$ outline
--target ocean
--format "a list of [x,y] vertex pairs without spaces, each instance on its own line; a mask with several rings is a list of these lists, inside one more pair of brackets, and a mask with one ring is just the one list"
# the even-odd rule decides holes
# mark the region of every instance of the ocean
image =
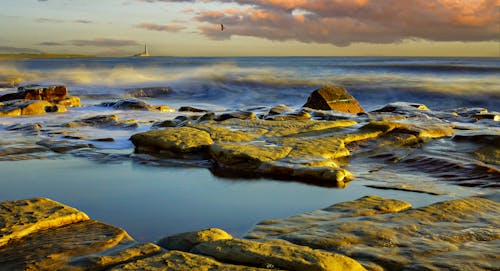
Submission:
[[[0,156],[0,201],[36,197],[49,197],[82,210],[92,218],[123,227],[138,241],[155,241],[166,235],[209,227],[219,227],[237,236],[241,236],[259,221],[282,217],[323,208],[338,202],[352,200],[370,194],[407,200],[415,206],[422,206],[438,201],[468,195],[485,194],[486,189],[453,185],[424,174],[395,172],[384,176],[358,174],[357,168],[350,168],[358,177],[345,189],[323,187],[297,182],[272,180],[264,178],[238,178],[217,176],[202,165],[146,161],[135,155],[129,138],[132,134],[149,130],[153,122],[191,113],[118,110],[101,106],[101,103],[130,97],[130,90],[153,87],[169,89],[169,94],[154,98],[145,97],[140,99],[152,105],[167,105],[171,107],[194,106],[220,112],[239,110],[266,110],[275,105],[284,104],[294,109],[299,109],[313,90],[324,85],[340,85],[346,88],[368,112],[377,109],[388,103],[400,101],[424,104],[432,110],[441,111],[463,107],[500,111],[500,58],[425,58],[403,57],[215,57],[149,57],[139,58],[38,59],[0,61],[0,77],[20,76],[23,80],[22,84],[63,84],[68,86],[70,94],[81,98],[82,108],[69,108],[67,113],[36,116],[6,117],[0,119],[0,153],[34,146],[42,139],[65,139],[77,136],[85,143],[87,137],[113,137],[113,142],[91,142],[95,148],[90,152],[25,154]],[[133,129],[87,127],[68,132],[60,125],[70,121],[103,114],[114,114],[123,120],[134,120],[140,125]],[[367,184],[379,183],[388,178],[396,179],[403,183],[417,181],[435,191],[445,191],[439,195],[370,188]],[[37,133],[30,133],[10,127],[37,124],[43,128]],[[477,122],[475,128],[498,132],[498,125],[492,127],[490,122]],[[441,149],[443,143],[437,140],[432,147],[433,152]],[[16,91],[12,89],[0,89],[0,94]]]

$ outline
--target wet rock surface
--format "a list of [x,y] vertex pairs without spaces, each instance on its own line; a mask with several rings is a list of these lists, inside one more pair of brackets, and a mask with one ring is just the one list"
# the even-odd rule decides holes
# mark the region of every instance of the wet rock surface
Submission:
[[[182,163],[209,166],[213,173],[219,176],[262,176],[282,180],[293,180],[315,185],[345,187],[354,178],[377,181],[371,187],[391,187],[399,190],[434,193],[431,189],[409,180],[405,176],[415,174],[438,183],[445,182],[464,186],[497,187],[500,176],[498,139],[500,135],[500,124],[492,118],[477,120],[476,115],[494,114],[483,108],[460,108],[443,111],[433,111],[423,104],[402,102],[391,103],[369,113],[354,114],[332,110],[322,110],[306,108],[294,109],[284,105],[248,108],[236,111],[229,109],[221,111],[192,113],[165,112],[138,99],[123,99],[106,103],[110,107],[93,114],[80,113],[68,108],[71,118],[63,114],[49,114],[50,121],[12,122],[0,126],[14,135],[10,141],[0,145],[0,160],[21,160],[42,158],[48,155],[70,153],[75,156],[92,158],[107,156],[106,160],[116,156],[105,154],[106,144],[129,148],[133,143],[138,153],[152,154],[151,163],[169,164],[173,159],[176,165],[183,159]],[[16,100],[3,102],[0,113],[5,115],[44,114],[48,112],[63,112],[67,108],[61,104],[80,104],[78,97],[67,97],[63,100],[52,102],[41,100]],[[199,110],[195,107],[186,106],[183,110]],[[34,137],[26,142],[20,139],[25,136]],[[48,142],[50,146],[42,144],[34,147],[37,142]],[[45,91],[43,86],[33,87]],[[139,161],[130,155],[129,160]],[[132,142],[122,142],[130,137]],[[202,163],[192,159],[203,159]],[[83,148],[85,152],[74,151]],[[141,119],[130,118],[137,116]]]
[[450,200],[414,209],[405,201],[374,196],[367,196],[356,200],[338,203],[324,209],[285,218],[260,222],[243,238],[235,238],[221,229],[213,228],[168,236],[157,242],[160,246],[150,243],[137,243],[122,229],[89,219],[87,215],[75,209],[45,198],[1,202],[0,207],[0,231],[2,235],[0,246],[0,269],[6,270],[264,270],[495,270],[499,268],[497,251],[500,238],[500,204],[492,199],[473,197]]
[[48,199],[34,199],[13,201],[0,203],[1,219],[0,229],[3,238],[0,244],[0,269],[5,270],[178,270],[265,270],[273,269],[298,270],[364,270],[361,265],[351,258],[337,254],[319,251],[281,241],[258,242],[234,238],[222,230],[213,228],[200,231],[179,234],[161,239],[159,244],[171,250],[167,252],[157,245],[149,243],[140,244],[136,242],[122,229],[89,219],[87,215],[77,210]]
[[[352,202],[337,204],[325,209],[283,219],[261,222],[246,236],[252,238],[266,238],[270,237],[284,239],[293,243],[343,254],[355,259],[371,270],[498,270],[498,258],[491,249],[498,246],[500,235],[498,230],[500,206],[498,202],[482,198],[473,197],[442,202],[415,209],[408,209],[409,204],[395,201],[386,203],[386,199],[369,197]],[[453,256],[464,255],[463,259],[457,259]],[[390,207],[395,203],[399,207],[395,209]],[[347,205],[354,210],[346,210]]]

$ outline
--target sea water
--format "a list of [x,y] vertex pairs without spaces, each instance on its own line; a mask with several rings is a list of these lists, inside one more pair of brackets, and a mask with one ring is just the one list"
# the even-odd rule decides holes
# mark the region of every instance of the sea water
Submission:
[[[36,197],[48,197],[84,211],[92,218],[122,227],[139,241],[154,241],[169,234],[211,227],[219,227],[240,237],[258,221],[283,217],[326,207],[337,202],[352,200],[370,194],[407,200],[417,207],[454,197],[486,193],[481,189],[460,187],[442,183],[434,184],[433,189],[448,192],[438,196],[421,193],[375,189],[364,186],[377,181],[375,176],[360,176],[343,189],[314,186],[298,182],[255,179],[224,178],[215,176],[207,168],[199,167],[145,163],[133,159],[133,146],[128,139],[131,135],[151,128],[151,122],[173,118],[182,113],[176,112],[166,113],[116,110],[99,106],[102,102],[128,98],[130,90],[148,87],[170,87],[172,92],[163,97],[142,99],[150,104],[167,105],[176,108],[183,106],[195,106],[220,112],[233,110],[267,108],[280,104],[299,109],[314,89],[327,84],[342,85],[369,111],[381,107],[388,102],[403,101],[425,104],[434,111],[460,107],[482,107],[494,111],[500,111],[500,58],[306,57],[196,58],[151,57],[145,58],[37,59],[0,62],[0,76],[20,76],[25,84],[66,84],[71,94],[82,98],[82,107],[69,109],[67,113],[0,119],[0,146],[12,146],[35,143],[47,136],[8,130],[9,125],[39,123],[46,127],[57,127],[66,122],[96,115],[115,114],[122,119],[134,119],[141,123],[137,129],[86,127],[78,131],[83,135],[115,138],[115,142],[92,142],[99,152],[117,155],[109,161],[90,159],[83,154],[48,155],[17,161],[0,161],[0,201]],[[15,91],[14,89],[1,89],[0,94]]]

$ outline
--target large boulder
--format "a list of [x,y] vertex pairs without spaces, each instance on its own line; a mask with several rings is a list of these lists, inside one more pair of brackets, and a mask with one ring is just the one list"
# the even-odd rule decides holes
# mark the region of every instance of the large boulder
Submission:
[[309,97],[307,101],[303,106],[304,107],[321,110],[335,110],[354,114],[366,112],[364,110],[355,98],[349,94],[345,88],[338,86],[326,86],[312,92]]

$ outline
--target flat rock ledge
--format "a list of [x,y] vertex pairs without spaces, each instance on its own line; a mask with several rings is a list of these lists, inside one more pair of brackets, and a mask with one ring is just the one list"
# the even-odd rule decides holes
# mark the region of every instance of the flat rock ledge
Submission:
[[243,238],[235,238],[223,230],[215,228],[177,234],[163,238],[157,244],[136,242],[122,229],[89,219],[87,215],[75,209],[45,198],[10,201],[0,203],[0,270],[296,270],[300,271],[353,270],[498,270],[500,266],[497,250],[500,244],[500,203],[485,198],[473,197],[445,201],[413,210],[408,202],[374,196],[367,196],[356,200],[339,203],[323,209],[280,219],[260,222]]
[[293,179],[335,187],[345,187],[349,181],[354,180],[354,175],[344,168],[353,150],[357,152],[368,152],[377,147],[394,148],[418,144],[442,137],[450,137],[455,133],[451,125],[437,119],[416,117],[412,118],[399,118],[379,116],[370,120],[356,118],[344,120],[286,119],[279,120],[245,119],[233,118],[221,121],[213,120],[187,121],[174,127],[155,127],[161,129],[135,134],[130,138],[139,153],[161,154],[162,158],[202,158],[211,160],[215,172],[257,175],[279,179]]

